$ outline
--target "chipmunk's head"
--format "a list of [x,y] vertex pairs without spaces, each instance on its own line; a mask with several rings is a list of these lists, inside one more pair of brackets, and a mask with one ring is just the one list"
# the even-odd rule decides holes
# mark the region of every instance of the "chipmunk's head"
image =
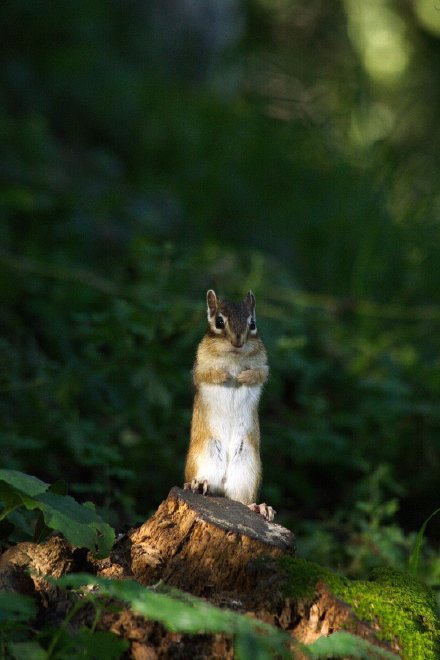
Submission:
[[255,311],[255,297],[251,290],[248,292],[243,300],[239,302],[232,302],[220,300],[211,288],[207,293],[207,312],[210,334],[218,336],[228,340],[234,349],[240,350],[249,339],[257,337],[257,331]]

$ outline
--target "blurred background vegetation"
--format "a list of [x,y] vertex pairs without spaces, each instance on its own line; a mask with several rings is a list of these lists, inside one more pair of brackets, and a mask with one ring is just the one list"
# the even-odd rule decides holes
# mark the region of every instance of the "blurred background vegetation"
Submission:
[[[87,0],[47,2],[4,0],[0,5],[0,209],[0,391],[2,465],[52,481],[65,478],[76,498],[94,500],[112,524],[133,523],[150,514],[174,484],[181,484],[192,406],[191,370],[195,349],[205,329],[205,292],[210,286],[230,298],[254,289],[260,327],[270,358],[271,376],[261,404],[264,474],[263,498],[277,508],[279,521],[297,530],[300,554],[360,577],[377,565],[404,567],[416,529],[440,503],[440,185],[440,9],[433,0]],[[424,566],[426,580],[440,584],[439,524],[430,523]]]

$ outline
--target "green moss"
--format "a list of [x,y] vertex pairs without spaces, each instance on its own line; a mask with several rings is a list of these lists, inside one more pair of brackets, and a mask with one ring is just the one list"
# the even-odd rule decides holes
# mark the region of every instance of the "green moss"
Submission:
[[299,600],[312,598],[318,581],[322,581],[326,583],[334,595],[348,603],[360,620],[379,625],[378,637],[390,642],[398,641],[402,658],[409,660],[435,660],[440,657],[440,622],[437,614],[434,594],[424,585],[408,574],[389,569],[374,570],[369,580],[353,581],[332,572],[316,564],[300,559],[283,558],[281,562],[283,568],[287,573],[286,594]]

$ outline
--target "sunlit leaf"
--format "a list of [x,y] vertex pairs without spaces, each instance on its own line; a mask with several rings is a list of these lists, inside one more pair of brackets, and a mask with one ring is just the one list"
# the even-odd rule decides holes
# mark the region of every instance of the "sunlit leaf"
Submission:
[[420,561],[421,551],[423,543],[425,533],[427,525],[434,516],[440,513],[440,508],[438,508],[425,520],[417,534],[412,551],[409,558],[409,569],[411,574],[416,577],[418,572]]

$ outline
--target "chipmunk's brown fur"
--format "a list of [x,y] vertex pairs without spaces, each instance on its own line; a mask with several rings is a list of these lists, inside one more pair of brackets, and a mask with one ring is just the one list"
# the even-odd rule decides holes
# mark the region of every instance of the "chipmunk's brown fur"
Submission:
[[196,390],[194,402],[190,444],[186,462],[185,474],[186,486],[198,491],[220,494],[248,505],[269,519],[273,519],[273,509],[264,505],[256,505],[255,501],[261,481],[260,436],[258,414],[258,404],[262,387],[268,376],[267,356],[263,343],[258,335],[255,314],[255,298],[251,290],[242,302],[236,303],[219,300],[213,290],[207,292],[208,330],[199,345],[193,375]]

